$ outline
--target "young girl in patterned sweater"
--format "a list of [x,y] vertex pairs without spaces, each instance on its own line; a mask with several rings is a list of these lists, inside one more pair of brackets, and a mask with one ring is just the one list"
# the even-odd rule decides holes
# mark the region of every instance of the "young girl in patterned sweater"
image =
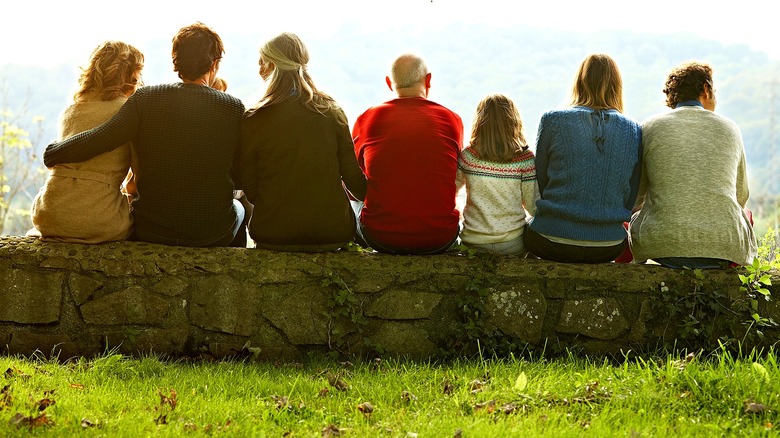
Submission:
[[466,186],[466,203],[463,212],[463,227],[460,235],[462,243],[477,250],[502,254],[522,255],[526,252],[523,242],[523,233],[529,219],[535,212],[535,201],[539,197],[536,176],[534,154],[528,147],[524,135],[520,114],[512,100],[500,94],[486,96],[478,105],[472,128],[470,145],[459,154],[456,186]]

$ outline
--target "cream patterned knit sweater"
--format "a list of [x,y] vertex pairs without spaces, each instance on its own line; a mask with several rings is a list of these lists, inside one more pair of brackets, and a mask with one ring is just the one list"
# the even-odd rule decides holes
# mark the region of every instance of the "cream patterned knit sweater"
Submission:
[[469,147],[464,149],[459,155],[456,185],[459,189],[465,185],[466,189],[466,202],[463,213],[464,222],[460,237],[463,242],[474,244],[487,244],[503,242],[515,239],[521,235],[529,219],[535,212],[535,202],[539,197],[533,151],[526,150],[507,163],[500,163],[482,160],[474,149]]
[[697,106],[685,106],[650,118],[643,123],[643,172],[637,204],[642,209],[632,217],[630,229],[630,242],[635,261],[666,257],[696,257],[724,259],[744,265],[751,263],[757,252],[756,240],[748,219],[743,210],[749,196],[744,146],[739,128],[729,119]]

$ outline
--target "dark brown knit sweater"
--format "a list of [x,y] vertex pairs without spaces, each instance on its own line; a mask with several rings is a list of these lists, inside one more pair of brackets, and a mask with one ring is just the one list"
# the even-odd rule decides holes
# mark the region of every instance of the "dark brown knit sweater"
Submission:
[[244,107],[239,99],[208,87],[192,84],[178,83],[144,87],[135,92],[111,120],[93,129],[49,145],[44,154],[44,163],[48,167],[58,164],[83,161],[131,141],[137,157],[133,167],[139,196],[132,204],[136,235],[142,240],[158,243],[188,246],[207,246],[222,238],[230,230],[235,218],[232,202],[234,185],[231,172],[239,145],[241,121]]

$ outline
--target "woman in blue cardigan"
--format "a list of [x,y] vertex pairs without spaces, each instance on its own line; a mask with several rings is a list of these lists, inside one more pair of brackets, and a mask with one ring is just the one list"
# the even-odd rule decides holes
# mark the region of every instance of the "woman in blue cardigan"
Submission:
[[594,54],[587,57],[581,64],[575,80],[571,108],[546,112],[540,120],[536,149],[536,164],[540,198],[536,203],[537,212],[526,233],[525,242],[527,249],[537,257],[561,262],[592,263],[611,262],[623,252],[627,244],[627,235],[623,224],[629,220],[638,190],[641,168],[641,129],[639,123],[623,115],[622,82],[621,75],[613,59],[603,54]]

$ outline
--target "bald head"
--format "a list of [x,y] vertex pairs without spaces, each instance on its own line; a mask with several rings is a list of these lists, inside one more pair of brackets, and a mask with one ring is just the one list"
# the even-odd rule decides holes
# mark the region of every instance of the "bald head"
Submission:
[[426,64],[421,57],[413,54],[404,54],[397,58],[393,64],[391,70],[392,81],[396,89],[409,88],[413,88],[424,82],[428,71]]

